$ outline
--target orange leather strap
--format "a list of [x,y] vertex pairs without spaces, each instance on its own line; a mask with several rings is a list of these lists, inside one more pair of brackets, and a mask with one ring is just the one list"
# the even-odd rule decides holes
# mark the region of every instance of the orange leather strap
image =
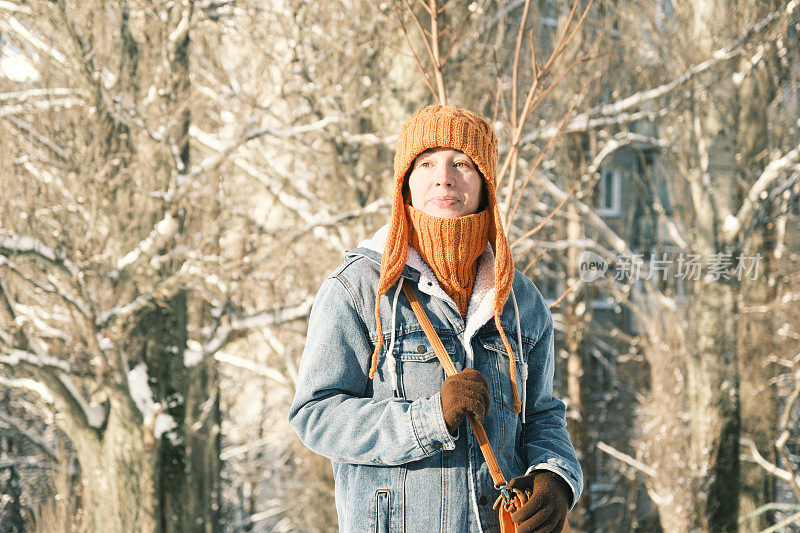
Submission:
[[[410,303],[413,310],[434,350],[436,355],[445,371],[445,375],[449,376],[457,373],[454,365],[420,303],[412,287],[407,283],[403,283],[403,290]],[[472,413],[467,413],[470,423],[488,467],[495,486],[499,488],[505,486],[506,482],[482,424],[475,417]]]

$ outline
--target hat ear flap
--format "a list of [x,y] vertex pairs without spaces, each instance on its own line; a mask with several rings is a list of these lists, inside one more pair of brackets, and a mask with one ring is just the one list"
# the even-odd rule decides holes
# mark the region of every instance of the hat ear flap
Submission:
[[514,267],[513,256],[503,228],[501,216],[493,184],[486,181],[487,191],[487,198],[492,215],[489,231],[489,241],[492,246],[495,257],[495,309],[499,317],[510,293],[514,274]]
[[397,180],[395,185],[389,230],[382,255],[380,273],[376,294],[375,313],[377,340],[370,364],[369,378],[373,380],[377,367],[377,358],[383,343],[382,327],[380,317],[380,299],[400,277],[405,266],[408,251],[409,235],[409,226],[406,216],[402,193],[403,185],[403,180]]

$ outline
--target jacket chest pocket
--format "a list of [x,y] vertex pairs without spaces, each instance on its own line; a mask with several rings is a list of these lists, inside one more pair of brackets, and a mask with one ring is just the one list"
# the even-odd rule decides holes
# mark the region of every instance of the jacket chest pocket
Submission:
[[[394,353],[397,363],[398,380],[403,398],[411,401],[421,398],[432,396],[440,390],[445,377],[443,368],[424,332],[420,331],[398,336],[395,346]],[[452,335],[440,334],[440,339],[457,370],[461,370],[461,363],[456,359],[455,340]]]
[[[509,355],[499,333],[480,335],[479,341],[484,351],[484,356],[479,364],[481,370],[489,382],[492,401],[498,401],[504,408],[514,411],[514,398]],[[506,335],[514,355],[514,371],[516,375],[517,392],[520,399],[522,399],[522,365],[520,359],[520,354],[515,337],[512,332],[505,331]]]

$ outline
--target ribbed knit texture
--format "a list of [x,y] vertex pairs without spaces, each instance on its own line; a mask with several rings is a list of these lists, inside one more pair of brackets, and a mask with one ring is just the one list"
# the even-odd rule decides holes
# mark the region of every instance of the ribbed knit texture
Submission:
[[380,316],[380,299],[399,278],[405,265],[410,238],[409,222],[403,201],[402,190],[405,175],[416,157],[428,148],[445,147],[458,150],[469,156],[483,175],[487,191],[487,209],[490,215],[488,240],[495,254],[495,296],[494,307],[495,323],[509,356],[516,413],[520,411],[521,406],[516,388],[516,377],[513,352],[500,323],[500,316],[511,289],[514,273],[513,258],[504,232],[496,199],[496,171],[498,156],[498,141],[489,124],[472,112],[452,106],[433,105],[417,110],[401,128],[394,159],[394,190],[389,232],[383,253],[375,305],[375,316],[378,336],[369,371],[369,378],[373,380],[377,367],[377,358],[383,343],[382,327]]
[[434,272],[442,288],[455,302],[462,317],[466,318],[469,303],[477,270],[477,260],[487,245],[490,216],[488,210],[465,216],[453,218],[442,218],[431,216],[411,206],[406,205],[411,227],[410,245],[418,252]]

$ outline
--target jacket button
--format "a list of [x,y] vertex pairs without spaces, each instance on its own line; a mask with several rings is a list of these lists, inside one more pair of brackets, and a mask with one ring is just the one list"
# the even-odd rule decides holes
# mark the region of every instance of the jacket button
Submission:
[[479,501],[480,505],[486,505],[488,501],[486,496],[485,495],[481,495],[483,496],[480,496]]
[[433,442],[432,444],[432,448],[435,450],[439,450],[441,447],[442,446],[440,442]]
[[421,344],[419,346],[418,344],[417,351],[420,355],[421,354],[425,353],[427,351],[427,347],[425,345]]

